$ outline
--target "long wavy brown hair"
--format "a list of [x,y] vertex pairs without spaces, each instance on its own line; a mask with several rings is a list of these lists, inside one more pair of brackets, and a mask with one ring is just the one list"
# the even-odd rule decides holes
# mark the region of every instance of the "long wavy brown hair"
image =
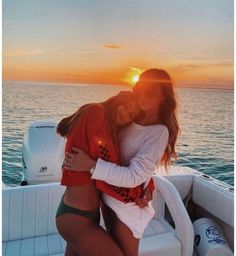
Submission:
[[173,81],[169,75],[165,70],[157,69],[150,69],[143,72],[139,78],[139,81],[136,83],[142,83],[144,87],[146,83],[150,84],[150,83],[160,87],[165,99],[161,102],[159,116],[161,119],[161,123],[165,125],[168,129],[169,133],[169,138],[168,143],[161,160],[160,164],[165,166],[167,168],[168,165],[170,165],[172,159],[177,159],[177,155],[175,150],[175,146],[180,129],[179,128],[176,112],[177,112],[177,103],[176,96],[174,90]]
[[111,129],[113,135],[116,135],[117,132],[119,127],[116,124],[116,111],[118,106],[129,103],[131,101],[136,101],[136,98],[133,92],[127,91],[121,91],[121,92],[105,101],[100,103],[92,103],[84,105],[71,115],[62,119],[59,123],[57,127],[57,133],[63,137],[68,137],[69,134],[72,129],[79,121],[82,115],[89,110],[90,107],[95,104],[98,104],[104,107],[105,111],[105,112],[110,123]]

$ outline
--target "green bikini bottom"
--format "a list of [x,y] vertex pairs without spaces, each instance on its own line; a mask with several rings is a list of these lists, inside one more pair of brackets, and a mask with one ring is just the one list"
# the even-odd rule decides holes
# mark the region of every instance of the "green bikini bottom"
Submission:
[[94,221],[98,221],[100,218],[100,213],[99,209],[95,210],[82,210],[77,208],[71,207],[65,204],[63,201],[64,196],[63,196],[60,203],[57,211],[56,216],[57,217],[64,214],[69,213],[76,214],[90,219]]

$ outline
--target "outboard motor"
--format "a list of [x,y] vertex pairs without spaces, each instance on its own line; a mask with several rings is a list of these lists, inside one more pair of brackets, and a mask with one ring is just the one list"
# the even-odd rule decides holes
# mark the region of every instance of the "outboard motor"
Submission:
[[40,120],[32,123],[24,136],[23,145],[23,176],[22,180],[21,185],[34,184],[53,182],[56,182],[60,180],[62,172],[62,166],[64,158],[66,140],[58,135],[56,132],[57,123],[53,121],[47,120]]

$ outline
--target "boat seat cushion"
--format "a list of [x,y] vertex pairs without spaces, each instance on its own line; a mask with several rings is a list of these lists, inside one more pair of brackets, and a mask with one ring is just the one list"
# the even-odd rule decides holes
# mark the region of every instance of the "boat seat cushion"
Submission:
[[15,240],[3,243],[3,251],[2,255],[5,256],[50,256],[60,254],[64,255],[64,254],[66,243],[63,239],[59,234],[53,234],[55,235],[42,236],[38,236],[36,237],[17,240]]
[[234,226],[234,193],[229,190],[229,186],[223,184],[219,181],[210,177],[200,175],[198,176],[194,176],[193,183],[192,201],[203,208],[224,222],[233,228]]
[[179,193],[180,197],[183,199],[185,199],[189,193],[190,193],[193,181],[193,176],[192,174],[189,174],[185,175],[181,175],[181,177],[180,179],[180,175],[175,175],[163,176],[172,183],[175,187]]
[[58,233],[55,223],[55,217],[58,205],[64,192],[64,187],[60,186],[59,183],[54,183],[52,184],[44,184],[33,186],[17,187],[3,190],[2,209],[3,218],[2,237],[2,241],[17,240],[33,237],[44,236]]
[[170,226],[170,224],[163,218],[159,218],[161,219],[152,219],[147,227],[141,240],[140,239],[139,250],[139,256],[173,256],[173,255],[177,256],[181,256],[182,248],[180,241],[176,238],[174,229]]
[[[177,238],[175,237],[173,228],[163,219],[161,220],[157,220],[153,219],[145,230],[144,237],[141,239],[139,251],[140,251],[139,256],[152,256],[156,255],[161,256],[181,256],[181,244]],[[3,256],[55,256],[64,255],[65,248],[66,244],[62,237],[58,234],[51,235],[45,236],[40,236],[10,241],[3,243]]]
[[[64,255],[65,246],[65,242],[60,236],[57,231],[55,223],[55,216],[58,205],[64,192],[64,188],[58,183],[52,184],[44,184],[35,186],[19,187],[7,189],[3,190],[3,237],[3,256],[55,256]],[[167,256],[171,255],[180,256],[182,248],[181,242],[176,238],[174,229],[170,225],[165,219],[160,217],[161,218],[151,220],[151,221],[145,231],[140,243],[140,256],[150,256],[154,255],[163,256]],[[101,225],[103,226],[103,220],[101,220]]]

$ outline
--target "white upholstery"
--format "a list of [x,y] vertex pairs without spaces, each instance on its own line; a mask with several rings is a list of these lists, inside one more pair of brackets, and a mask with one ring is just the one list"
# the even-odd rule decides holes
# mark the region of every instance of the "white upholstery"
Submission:
[[[140,245],[140,256],[154,256],[158,251],[158,255],[163,256],[181,256],[181,244],[179,240],[175,237],[173,228],[163,219],[161,220],[152,220],[149,225],[145,232],[144,236],[141,240]],[[58,234],[54,234],[54,235],[34,237],[35,238],[28,238],[19,240],[15,240],[3,243],[3,256],[24,256],[57,255],[64,255],[63,253],[65,249],[65,242]]]
[[182,256],[190,256],[193,252],[194,232],[193,228],[192,223],[184,206],[180,196],[174,185],[165,178],[160,176],[155,176],[154,178],[156,189],[154,195],[153,201],[153,205],[155,209],[156,215],[155,217],[159,219],[164,217],[164,210],[163,208],[165,202],[174,221],[175,227],[175,235],[182,244]]
[[227,224],[234,229],[234,191],[230,191],[231,186],[218,180],[206,175],[202,173],[187,167],[171,166],[170,171],[169,169],[168,174],[164,169],[160,171],[158,170],[157,172],[162,175],[172,183],[174,184],[180,195],[183,200],[190,191],[192,187],[191,195],[192,201]]
[[17,240],[15,240],[3,243],[3,251],[2,255],[5,256],[39,256],[54,255],[62,253],[64,254],[66,244],[59,234],[53,234],[55,235],[41,236],[36,236],[36,237]]
[[65,189],[57,183],[53,183],[51,184],[45,184],[34,186],[17,187],[3,190],[2,206],[3,212],[3,241],[8,241],[47,235],[56,234],[57,232],[55,221],[55,214],[63,193]]
[[229,190],[229,186],[218,181],[212,178],[205,178],[199,175],[200,176],[194,176],[193,183],[193,189],[192,200],[197,204],[208,211],[233,228],[234,226],[234,193]]
[[65,242],[58,234],[55,223],[55,214],[63,193],[64,191],[64,187],[60,186],[59,183],[53,183],[51,184],[45,184],[34,186],[17,187],[3,190],[2,202],[3,226],[2,228],[3,250],[2,256],[39,256],[54,255],[65,252]]
[[[57,183],[45,184],[33,186],[19,187],[7,189],[3,190],[3,256],[55,256],[63,255],[65,248],[65,242],[58,234],[55,223],[55,214],[60,200],[65,189]],[[156,202],[159,193],[160,200],[165,200],[170,210],[174,220],[176,229],[174,230],[163,217],[155,218],[149,224],[140,243],[140,256],[172,256],[190,256],[190,249],[193,245],[192,232],[192,225],[188,217],[180,197],[174,186],[163,177],[154,177],[157,188],[153,200],[154,206],[157,211],[163,206]],[[186,232],[188,233],[189,239],[189,245],[186,245]]]
[[180,195],[182,199],[186,198],[186,197],[190,191],[192,186],[193,180],[193,175],[191,174],[187,174],[183,175],[177,175],[163,176],[167,179],[175,186]]
[[139,254],[141,256],[174,256],[182,256],[181,251],[182,251],[182,247],[181,243],[177,238],[175,235],[175,231],[174,230],[170,225],[164,218],[159,218],[161,219],[152,219],[145,231],[143,237],[140,241]]
[[171,233],[163,233],[163,234],[142,238],[140,242],[140,246],[139,255],[141,256],[145,255],[146,256],[181,256],[181,245],[177,238]]
[[[179,174],[171,175],[167,176],[163,174],[163,177],[170,181],[175,187],[177,190],[179,194],[182,199],[186,198],[186,196],[190,193],[191,196],[191,190],[193,179],[193,174],[188,173],[190,174],[178,175]],[[165,203],[164,199],[161,195],[160,191],[156,191],[154,194],[154,199],[157,205],[155,206],[158,208],[155,213],[155,218],[159,218],[164,217],[165,207]],[[155,176],[153,177],[157,177],[159,176]]]

